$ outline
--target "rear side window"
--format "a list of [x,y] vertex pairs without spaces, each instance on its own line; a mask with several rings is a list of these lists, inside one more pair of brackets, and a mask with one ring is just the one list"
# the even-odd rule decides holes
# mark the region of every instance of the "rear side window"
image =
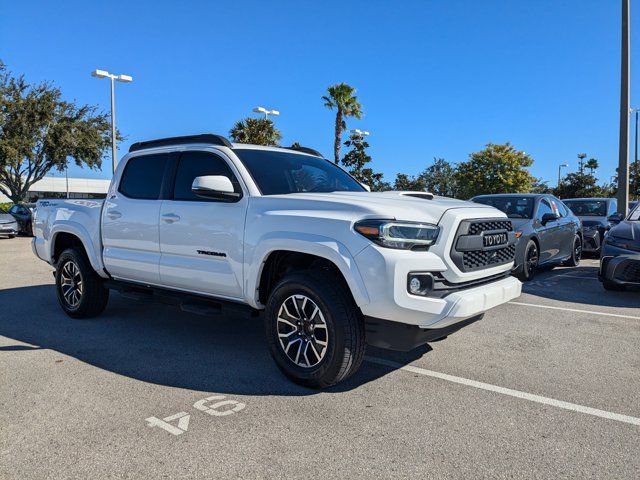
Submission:
[[131,158],[126,165],[122,178],[120,182],[119,191],[127,197],[135,199],[159,199],[168,154],[157,154],[155,155],[147,155]]
[[207,201],[209,200],[195,195],[192,191],[192,186],[193,182],[196,177],[213,175],[218,176],[225,176],[229,178],[234,186],[234,190],[237,194],[241,192],[239,184],[226,162],[220,157],[209,152],[193,151],[182,153],[179,162],[175,179],[174,192],[173,196],[174,200],[188,200]]

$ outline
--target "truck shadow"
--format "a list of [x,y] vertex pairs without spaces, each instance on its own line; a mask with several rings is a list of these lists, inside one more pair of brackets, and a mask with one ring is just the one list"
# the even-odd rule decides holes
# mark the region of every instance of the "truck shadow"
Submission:
[[[223,314],[217,317],[205,317],[182,312],[176,308],[151,302],[133,301],[112,292],[107,310],[98,318],[87,320],[74,320],[66,316],[58,306],[52,284],[0,290],[0,335],[29,345],[9,345],[0,348],[0,355],[10,353],[25,355],[31,350],[49,349],[109,371],[145,382],[200,391],[248,395],[280,395],[291,396],[312,395],[320,392],[293,384],[279,372],[268,352],[261,318]],[[351,390],[381,377],[395,369],[366,362],[352,378],[324,392],[339,392]],[[409,363],[431,349],[426,347],[404,354],[369,348],[373,354],[403,364]]]
[[631,289],[621,292],[606,291],[598,279],[598,266],[592,266],[582,265],[578,267],[558,267],[554,269],[543,269],[536,275],[532,281],[523,284],[523,293],[560,301],[593,306],[602,306],[626,308],[640,308],[640,297],[638,289]]

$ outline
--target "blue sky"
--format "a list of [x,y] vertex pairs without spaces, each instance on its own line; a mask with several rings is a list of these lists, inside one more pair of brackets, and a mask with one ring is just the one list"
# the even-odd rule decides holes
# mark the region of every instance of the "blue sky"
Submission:
[[[392,180],[398,172],[417,174],[439,156],[457,163],[488,142],[511,142],[534,157],[533,174],[555,184],[558,164],[566,162],[577,169],[576,153],[585,152],[601,161],[598,175],[602,181],[613,175],[617,161],[620,25],[619,0],[531,0],[327,1],[241,1],[229,2],[181,1],[3,1],[0,28],[0,57],[15,73],[24,73],[29,81],[50,80],[78,102],[96,104],[109,111],[108,81],[89,77],[95,67],[133,75],[134,82],[117,86],[117,117],[119,129],[128,139],[120,145],[120,156],[133,141],[184,134],[208,132],[227,134],[231,125],[258,105],[282,111],[276,122],[284,136],[283,145],[298,141],[331,156],[334,113],[324,108],[320,98],[328,85],[344,81],[356,87],[365,112],[363,120],[349,120],[349,127],[369,130],[374,166]],[[108,155],[103,173],[72,167],[69,175],[109,178]],[[632,56],[637,45],[634,27],[640,25],[640,7],[632,8]]]

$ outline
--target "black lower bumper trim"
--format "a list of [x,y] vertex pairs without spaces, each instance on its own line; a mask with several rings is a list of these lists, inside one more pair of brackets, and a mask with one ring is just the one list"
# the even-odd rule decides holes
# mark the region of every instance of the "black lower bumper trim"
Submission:
[[369,345],[380,348],[399,351],[409,351],[428,343],[444,338],[466,326],[483,318],[484,314],[481,314],[474,317],[464,320],[443,328],[431,329],[424,329],[417,326],[386,320],[369,317],[365,317],[365,322],[366,340]]

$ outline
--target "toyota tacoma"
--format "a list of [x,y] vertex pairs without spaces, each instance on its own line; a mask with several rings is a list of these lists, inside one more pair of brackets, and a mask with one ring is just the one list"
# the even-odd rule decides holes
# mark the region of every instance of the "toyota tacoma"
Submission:
[[444,337],[481,318],[484,312],[519,296],[522,284],[510,274],[514,262],[515,234],[508,216],[493,207],[436,196],[426,192],[393,191],[373,193],[316,151],[305,147],[280,148],[231,143],[219,135],[205,134],[135,143],[119,163],[105,200],[39,200],[34,225],[33,253],[55,268],[55,288],[61,308],[72,318],[95,317],[105,309],[111,288],[135,296],[163,298],[192,313],[213,314],[227,308],[244,308],[256,314],[263,310],[269,352],[282,372],[293,381],[314,388],[326,387],[350,377],[362,363],[366,344],[405,351]]

